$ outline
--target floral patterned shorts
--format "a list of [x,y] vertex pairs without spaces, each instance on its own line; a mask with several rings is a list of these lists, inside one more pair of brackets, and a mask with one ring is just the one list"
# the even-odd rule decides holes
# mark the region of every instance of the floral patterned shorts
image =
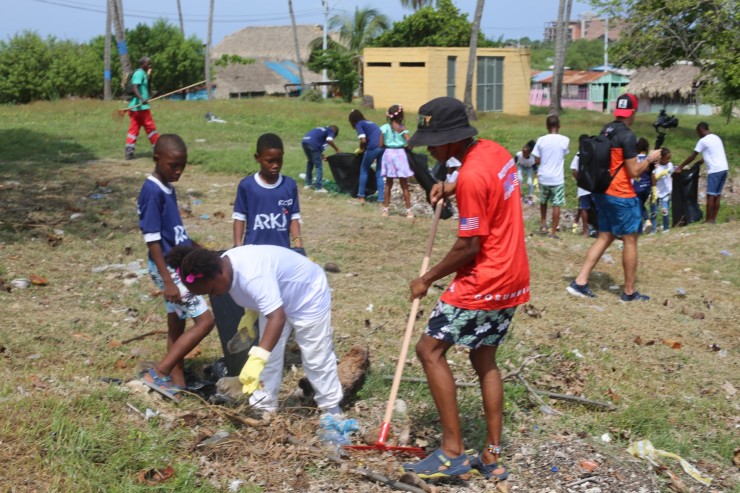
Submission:
[[[190,293],[181,281],[175,270],[168,266],[168,270],[171,277],[180,291],[182,300],[182,304],[173,303],[165,300],[166,313],[176,313],[181,320],[189,318],[194,318],[204,313],[208,310],[208,306],[205,300],[202,296]],[[159,289],[164,290],[164,283],[156,265],[150,258],[148,265],[151,278],[155,284]]]
[[511,323],[516,307],[499,310],[471,310],[459,308],[439,301],[431,315],[424,333],[433,338],[472,349],[476,349],[482,345],[498,346],[504,337]]

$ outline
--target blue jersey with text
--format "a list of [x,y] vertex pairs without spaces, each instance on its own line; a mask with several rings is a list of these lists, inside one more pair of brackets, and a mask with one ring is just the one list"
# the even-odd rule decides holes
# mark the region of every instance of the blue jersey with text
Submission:
[[175,246],[182,245],[187,246],[193,244],[187,234],[180,215],[175,190],[170,184],[166,185],[153,176],[149,176],[143,185],[138,198],[138,207],[139,225],[146,242],[160,241],[164,256]]
[[314,150],[323,151],[327,145],[327,141],[333,141],[335,136],[329,126],[325,127],[317,127],[306,133],[302,140],[302,143],[307,145]]
[[374,123],[367,120],[362,120],[357,123],[355,129],[357,132],[359,138],[365,137],[367,144],[365,150],[371,150],[379,148],[381,132],[379,127]]
[[300,212],[296,182],[292,178],[281,175],[275,184],[269,184],[260,178],[259,174],[253,174],[241,180],[238,186],[232,218],[246,222],[244,244],[275,245],[290,248],[290,221],[300,219]]

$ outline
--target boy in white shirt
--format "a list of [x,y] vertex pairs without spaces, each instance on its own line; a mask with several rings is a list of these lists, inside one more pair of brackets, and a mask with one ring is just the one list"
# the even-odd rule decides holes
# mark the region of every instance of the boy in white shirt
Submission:
[[552,115],[547,117],[546,124],[549,133],[539,138],[534,147],[532,154],[535,158],[535,163],[538,167],[537,176],[540,187],[540,204],[541,220],[540,233],[547,234],[548,230],[546,220],[548,202],[552,202],[553,207],[551,238],[559,239],[557,232],[561,206],[565,206],[564,179],[564,157],[569,151],[569,138],[559,134],[560,125],[558,116]]
[[700,122],[695,129],[700,138],[690,156],[676,168],[674,172],[680,173],[684,167],[692,163],[700,152],[703,156],[696,164],[707,163],[707,189],[706,193],[707,199],[705,223],[715,224],[720,205],[722,191],[727,178],[729,166],[722,141],[719,136],[710,132],[708,124],[704,122]]

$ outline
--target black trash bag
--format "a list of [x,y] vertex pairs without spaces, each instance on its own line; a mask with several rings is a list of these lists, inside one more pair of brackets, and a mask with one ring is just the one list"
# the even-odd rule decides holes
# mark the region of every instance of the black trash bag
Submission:
[[239,324],[245,312],[244,308],[235,303],[228,293],[220,296],[210,296],[210,301],[224,356],[224,363],[227,371],[227,375],[219,375],[218,378],[225,376],[238,376],[247,360],[248,356],[248,348],[238,353],[230,354],[228,347],[229,341],[237,334]]
[[698,188],[699,170],[700,166],[698,164],[693,166],[689,169],[672,175],[672,180],[673,188],[671,197],[672,205],[672,227],[683,226],[702,220],[703,214],[698,203]]
[[[435,167],[435,171],[430,170],[428,166],[428,155],[414,153],[407,150],[408,160],[412,171],[417,182],[425,190],[427,202],[431,204],[430,197],[431,190],[434,184],[443,180],[446,175],[446,169],[439,164]],[[441,213],[441,219],[448,219],[453,216],[451,205],[448,201],[444,206]],[[440,179],[438,176],[444,173]]]
[[[359,184],[359,175],[363,154],[345,153],[336,153],[327,157],[327,161],[336,184],[340,192],[349,194],[353,197],[357,197]],[[371,168],[369,169],[365,191],[366,197],[377,192],[376,172]]]

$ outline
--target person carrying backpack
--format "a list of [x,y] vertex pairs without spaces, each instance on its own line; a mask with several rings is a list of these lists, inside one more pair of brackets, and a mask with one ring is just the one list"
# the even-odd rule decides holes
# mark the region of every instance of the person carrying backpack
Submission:
[[641,294],[635,289],[635,283],[637,263],[637,242],[639,229],[642,219],[639,201],[630,180],[636,178],[660,160],[660,150],[654,150],[649,153],[646,159],[638,163],[637,158],[637,138],[629,127],[633,124],[638,106],[637,98],[633,94],[627,93],[618,97],[614,114],[615,120],[604,127],[601,133],[609,139],[611,146],[609,165],[609,172],[612,178],[605,191],[593,194],[599,214],[598,223],[599,233],[596,240],[589,249],[582,267],[579,273],[566,289],[569,294],[580,297],[596,297],[589,287],[588,280],[591,272],[605,251],[617,237],[621,238],[624,244],[623,252],[624,286],[620,299],[624,302],[650,300],[649,296]]
[[135,159],[135,150],[136,144],[140,130],[143,127],[152,146],[157,142],[159,135],[157,131],[155,123],[151,115],[148,101],[150,97],[148,78],[151,74],[151,59],[148,57],[142,57],[139,61],[139,68],[131,75],[130,84],[130,90],[132,97],[128,107],[128,112],[130,119],[130,126],[127,134],[125,150],[125,159],[130,160]]

